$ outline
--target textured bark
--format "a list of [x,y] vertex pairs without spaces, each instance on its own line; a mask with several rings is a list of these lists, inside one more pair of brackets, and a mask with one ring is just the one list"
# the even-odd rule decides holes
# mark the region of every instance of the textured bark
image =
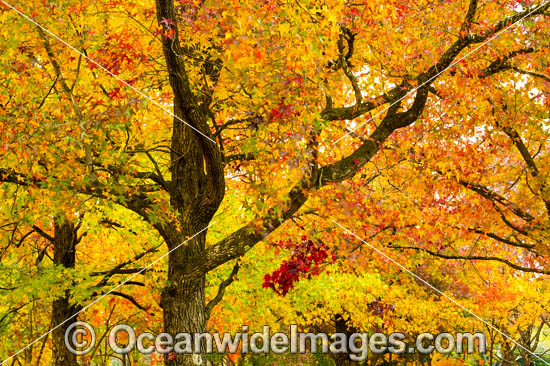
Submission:
[[[77,366],[78,364],[76,355],[75,355],[69,351],[64,342],[64,338],[65,332],[70,325],[77,321],[75,317],[52,332],[53,346],[53,354],[52,358],[54,366]],[[53,301],[51,321],[53,326],[61,323],[76,313],[79,309],[75,306],[70,304],[67,296]]]
[[[188,281],[179,269],[182,267],[178,264],[190,255],[204,249],[206,232],[197,236],[193,241],[186,244],[187,246],[183,252],[184,255],[174,255],[169,258],[169,273],[168,275],[169,283],[163,290],[161,303],[164,313],[164,326],[165,332],[174,335],[181,332],[193,333],[205,331],[206,322],[205,299],[205,276],[200,278]],[[167,356],[165,360],[165,366],[193,365],[192,355],[186,354],[182,354],[175,357],[171,356]],[[201,356],[204,361],[204,355]]]
[[[74,224],[64,219],[59,223],[55,222],[54,229],[53,243],[54,255],[54,264],[60,266],[67,268],[74,268],[75,264],[75,248],[77,241],[77,229]],[[77,317],[74,317],[52,332],[53,354],[52,358],[54,366],[78,366],[77,357],[69,351],[64,342],[64,338],[67,328],[77,321]],[[51,323],[54,327],[62,323],[80,310],[79,306],[70,304],[69,299],[69,291],[67,290],[64,296],[53,301],[52,308]]]
[[[191,264],[191,259],[205,251],[206,230],[180,247],[180,244],[208,226],[223,198],[225,192],[224,167],[218,146],[206,137],[211,135],[208,125],[207,100],[200,99],[192,92],[186,72],[178,37],[177,31],[173,40],[167,39],[163,40],[163,49],[169,73],[169,79],[174,95],[174,112],[173,131],[171,141],[171,166],[170,170],[172,182],[169,190],[171,207],[178,212],[177,222],[164,222],[157,227],[171,251],[169,255],[168,283],[162,293],[161,305],[164,312],[164,331],[174,335],[181,332],[192,333],[205,332],[206,314],[204,293],[205,291],[205,272],[195,278],[189,278],[182,269]],[[175,19],[173,0],[157,0],[157,17],[159,22],[163,19]],[[165,366],[188,366],[196,364],[190,354],[174,354],[165,356]],[[202,362],[206,364],[202,354]]]
[[[168,284],[163,290],[161,303],[164,313],[164,331],[174,335],[181,332],[191,333],[204,332],[206,320],[205,297],[205,273],[195,278],[188,278],[182,269],[191,264],[190,260],[204,251],[207,231],[194,236],[198,232],[207,227],[223,198],[224,191],[223,168],[220,154],[215,145],[209,146],[210,142],[200,140],[204,138],[178,120],[174,120],[174,132],[172,138],[172,176],[171,205],[178,213],[177,222],[165,222],[158,227],[169,248]],[[165,358],[165,366],[195,365],[190,354],[168,355]],[[176,101],[176,115],[185,115]],[[193,238],[181,246],[189,237]]]

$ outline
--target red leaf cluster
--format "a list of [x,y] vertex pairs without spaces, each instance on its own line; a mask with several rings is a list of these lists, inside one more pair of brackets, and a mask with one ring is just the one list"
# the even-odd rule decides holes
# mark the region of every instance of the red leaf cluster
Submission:
[[[334,261],[336,255],[329,256],[328,249],[324,243],[315,243],[304,236],[301,244],[293,252],[290,259],[284,261],[278,269],[271,274],[265,274],[263,287],[272,289],[279,295],[284,296],[289,292],[300,279],[306,277],[309,279],[314,275],[318,275],[323,272],[322,264]],[[286,241],[280,241],[279,247],[288,248],[290,242]]]

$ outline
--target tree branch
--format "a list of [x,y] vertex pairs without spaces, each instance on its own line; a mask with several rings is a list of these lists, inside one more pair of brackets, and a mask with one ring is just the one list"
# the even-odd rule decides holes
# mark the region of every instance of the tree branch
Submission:
[[258,217],[216,244],[209,247],[202,252],[190,258],[183,270],[187,278],[191,279],[198,278],[205,273],[232,259],[237,258],[245,254],[247,250],[263,239],[296,213],[308,199],[309,191],[316,190],[327,184],[340,182],[352,178],[375,154],[379,150],[383,143],[395,130],[412,124],[421,114],[427,100],[428,88],[424,87],[418,90],[413,104],[410,109],[404,112],[389,112],[380,124],[366,141],[353,153],[347,157],[332,164],[315,169],[316,174],[305,178],[291,189],[287,197],[287,201],[282,204],[281,213],[277,216],[273,211],[265,217]]
[[[535,162],[533,157],[530,153],[527,147],[524,143],[520,135],[513,127],[509,126],[503,126],[496,118],[496,113],[495,106],[491,99],[488,99],[492,107],[492,113],[495,118],[495,123],[510,139],[520,154],[527,166],[527,169],[530,175],[534,178],[539,177],[540,172]],[[550,199],[546,198],[545,196],[547,189],[547,185],[545,181],[541,181],[540,184],[541,191],[540,197],[544,204],[548,215],[550,215]]]
[[[529,15],[533,8],[504,19],[482,35],[464,35],[452,44],[448,50],[442,54],[437,63],[416,78],[422,86],[417,91],[413,105],[408,111],[398,113],[397,108],[390,108],[384,119],[367,140],[356,150],[352,154],[333,164],[321,167],[315,170],[317,174],[303,180],[291,189],[278,215],[272,213],[265,217],[258,217],[214,245],[210,246],[202,252],[190,258],[183,270],[189,280],[198,278],[209,271],[230,260],[241,256],[258,242],[262,240],[298,211],[307,200],[309,191],[318,189],[327,184],[340,182],[354,176],[378,151],[383,142],[397,129],[409,126],[419,117],[423,110],[427,100],[430,84],[448,67],[464,48],[473,43],[482,42],[509,24],[524,18],[542,13],[550,6],[550,1],[538,8]],[[376,107],[376,103],[369,101],[357,106],[342,108],[337,111],[327,102],[327,108],[322,112],[322,117],[327,120],[352,119],[371,109]],[[394,95],[406,95],[408,89],[397,88],[393,90]],[[479,187],[478,191],[495,199],[501,199],[497,196],[492,196],[490,191]],[[384,94],[377,102],[384,104],[390,99]],[[527,218],[533,217],[528,214],[514,208],[517,213]]]
[[499,72],[506,70],[513,69],[513,68],[509,63],[510,60],[517,56],[536,52],[535,48],[529,47],[514,51],[494,61],[487,67],[479,71],[478,76],[481,78],[485,78],[493,75]]
[[[133,188],[139,189],[144,189],[135,193],[118,196],[110,194],[109,198],[114,202],[139,214],[147,220],[149,219],[145,209],[149,207],[150,203],[146,194],[147,191],[159,191],[151,185],[133,186]],[[30,176],[13,170],[0,168],[0,183],[12,183],[23,186],[32,186],[45,189],[49,189],[48,181]],[[97,180],[80,185],[76,185],[74,181],[68,182],[64,188],[73,190],[74,192],[84,194],[103,199],[107,197],[106,193],[112,191],[114,187],[108,187]]]
[[[69,100],[72,108],[80,124],[84,124],[84,116],[80,107],[76,101],[72,89],[68,85],[65,79],[46,35],[40,26],[36,26],[38,32],[43,41],[44,47],[52,65],[58,81],[65,95]],[[97,179],[95,175],[92,160],[91,148],[89,144],[85,142],[80,142],[84,147],[86,158],[86,163],[89,171],[88,172],[93,181]]]
[[113,291],[108,294],[116,296],[121,297],[129,301],[134,305],[141,310],[146,311],[147,311],[147,309],[138,303],[135,299],[135,298],[130,295],[121,292],[115,291]]
[[32,226],[32,227],[35,232],[36,232],[46,239],[52,243],[54,242],[54,238],[50,235],[45,232],[39,227],[35,225]]
[[234,161],[251,161],[256,159],[256,158],[253,154],[247,153],[248,154],[241,153],[243,154],[236,154],[227,156],[223,159],[225,163],[228,163]]
[[144,152],[146,155],[152,163],[154,167],[157,174],[154,178],[150,178],[154,181],[160,184],[167,191],[169,191],[169,186],[167,182],[165,180],[161,172],[157,162],[154,159],[149,151]]
[[473,23],[476,13],[478,5],[478,1],[476,0],[470,0],[470,2],[468,10],[460,31],[461,35],[463,35],[469,33],[470,28],[472,23]]
[[223,299],[224,294],[227,287],[233,283],[240,268],[239,258],[234,266],[228,278],[223,281],[219,286],[217,294],[206,306],[205,309],[206,319],[208,320],[210,317],[212,309]]
[[493,261],[497,261],[503,263],[512,268],[520,271],[532,273],[538,273],[547,275],[550,274],[550,271],[540,269],[524,267],[513,263],[505,259],[499,257],[489,256],[474,256],[468,255],[464,256],[456,255],[448,255],[439,253],[423,248],[411,246],[404,246],[390,245],[387,247],[394,249],[405,249],[421,251],[425,252],[433,256],[445,259],[468,260],[476,260]]
[[152,253],[156,252],[158,248],[161,244],[157,246],[149,249],[137,255],[133,258],[117,265],[113,268],[111,270],[98,272],[92,272],[89,276],[104,276],[96,286],[97,287],[101,287],[107,284],[108,280],[114,275],[119,274],[126,274],[137,273],[143,270],[143,268],[138,268],[124,269],[124,267],[128,265],[137,261],[146,255]]
[[535,219],[532,215],[518,207],[512,202],[481,184],[470,182],[463,179],[459,179],[458,183],[463,186],[472,191],[489,200],[500,204],[506,207],[511,211],[517,216],[528,222],[534,221]]
[[550,77],[546,75],[540,73],[523,70],[517,67],[513,66],[512,65],[511,69],[521,74],[528,75],[536,78],[540,78],[548,82],[550,82]]
[[513,241],[509,239],[505,238],[494,233],[488,232],[478,228],[468,228],[467,230],[474,233],[480,234],[500,242],[511,246],[524,248],[527,249],[531,249],[535,247],[535,245],[531,244],[525,244],[518,241]]

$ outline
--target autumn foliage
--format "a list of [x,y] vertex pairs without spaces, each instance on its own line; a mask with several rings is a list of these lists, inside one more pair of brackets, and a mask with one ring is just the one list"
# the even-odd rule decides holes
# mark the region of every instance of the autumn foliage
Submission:
[[[285,332],[292,323],[305,332],[406,332],[409,341],[422,332],[485,332],[489,346],[487,355],[370,355],[364,365],[541,365],[548,361],[550,245],[550,2],[541,0],[345,0],[256,0],[56,1],[34,0],[16,3],[0,0],[0,319],[0,359],[10,365],[110,365],[116,359],[126,365],[191,366],[191,355],[113,355],[102,338],[90,354],[76,357],[63,346],[63,330],[77,320],[90,322],[102,336],[117,323],[129,323],[140,332],[237,332],[244,323],[254,332],[266,324]],[[348,355],[248,355],[240,353],[206,357],[213,363],[349,365]]]

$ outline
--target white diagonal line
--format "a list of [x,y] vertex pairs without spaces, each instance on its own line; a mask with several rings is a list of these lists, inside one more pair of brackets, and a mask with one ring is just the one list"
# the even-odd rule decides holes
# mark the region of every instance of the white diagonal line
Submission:
[[69,48],[97,66],[114,78],[160,108],[167,113],[192,129],[196,132],[215,144],[216,142],[211,138],[199,130],[188,123],[180,117],[176,115],[171,111],[160,103],[156,101],[133,86],[94,60],[84,54],[67,42],[43,26],[27,15],[4,0],[0,0],[0,1],[30,22],[34,24],[65,45]]
[[409,91],[404,96],[377,113],[372,116],[366,121],[358,126],[354,128],[349,132],[336,140],[331,144],[333,145],[335,144],[369,122],[373,120],[373,118],[378,116],[386,111],[390,108],[398,103],[416,91],[420,88],[430,83],[450,68],[471,55],[499,36],[504,32],[516,26],[520,22],[532,14],[539,9],[548,4],[548,1],[538,6],[522,17],[515,22],[498,32],[494,35],[483,42],[477,47],[472,50],[459,59],[455,61],[426,81]]
[[352,235],[370,248],[390,261],[423,283],[430,288],[449,300],[453,303],[479,320],[489,327],[497,332],[502,336],[513,342],[513,343],[544,363],[550,366],[550,363],[546,361],[516,341],[510,336],[500,330],[461,304],[453,298],[441,291],[425,280],[377,248],[367,242],[350,230],[340,224],[334,220],[331,219],[332,222],[348,233]]
[[73,318],[105,297],[131,280],[138,275],[142,273],[156,263],[183,245],[191,240],[198,235],[203,232],[216,223],[215,221],[202,229],[189,238],[155,260],[146,266],[136,273],[129,277],[124,281],[111,289],[107,292],[95,300],[90,303],[74,314],[39,337],[0,363],[1,366],[16,356],[63,325]]

